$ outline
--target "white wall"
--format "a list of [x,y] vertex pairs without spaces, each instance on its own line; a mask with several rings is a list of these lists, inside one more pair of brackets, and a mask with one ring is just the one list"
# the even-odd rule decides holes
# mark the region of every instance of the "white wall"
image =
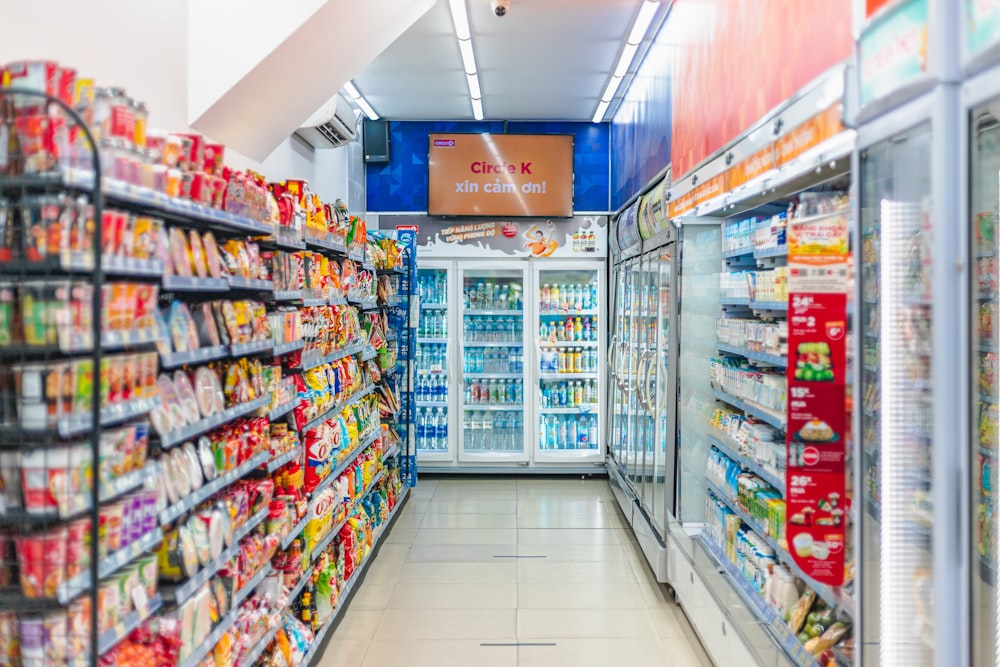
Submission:
[[[150,126],[172,131],[188,131],[187,4],[176,0],[161,2],[135,2],[128,0],[0,0],[0,63],[21,60],[48,59],[75,68],[81,76],[93,77],[98,84],[123,87],[132,97],[146,102],[150,110]],[[252,160],[231,150],[226,151],[226,163],[240,169],[252,169],[270,180],[306,179],[325,200],[348,199],[348,148],[314,150],[294,137],[289,137],[262,162]],[[347,202],[352,210],[363,210],[365,202]]]

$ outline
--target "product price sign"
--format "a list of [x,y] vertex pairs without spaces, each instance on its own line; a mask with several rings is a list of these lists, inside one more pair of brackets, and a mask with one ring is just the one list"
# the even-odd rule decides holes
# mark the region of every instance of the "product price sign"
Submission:
[[798,565],[807,575],[824,584],[838,586],[843,583],[846,522],[846,449],[849,421],[846,411],[846,363],[848,236],[847,212],[839,212],[791,221],[789,228],[789,343],[787,432],[786,531],[789,550]]

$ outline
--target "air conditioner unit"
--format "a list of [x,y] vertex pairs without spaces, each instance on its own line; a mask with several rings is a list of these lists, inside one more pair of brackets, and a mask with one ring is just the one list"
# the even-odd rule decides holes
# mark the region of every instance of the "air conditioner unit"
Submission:
[[358,117],[354,109],[348,100],[339,93],[319,110],[310,117],[295,133],[307,143],[316,148],[332,148],[341,146],[353,141],[355,137]]

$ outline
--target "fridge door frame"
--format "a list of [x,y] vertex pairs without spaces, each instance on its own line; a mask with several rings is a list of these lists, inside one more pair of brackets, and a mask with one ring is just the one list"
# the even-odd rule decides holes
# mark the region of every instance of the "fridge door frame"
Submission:
[[[960,167],[967,176],[967,167],[961,165],[953,145],[964,146],[966,137],[961,135],[957,84],[939,87],[859,126],[853,160],[855,187],[860,188],[861,152],[927,122],[931,129],[931,208],[934,254],[931,271],[932,307],[932,377],[936,389],[933,394],[932,492],[934,499],[932,552],[934,611],[934,664],[940,667],[969,663],[968,542],[963,536],[969,527],[962,508],[968,505],[967,484],[955,455],[954,440],[967,444],[968,382],[966,377],[969,372],[968,251],[961,246],[960,236],[968,235],[968,219],[956,220],[955,201],[965,202],[967,195],[959,186]],[[856,439],[853,473],[857,491],[864,478],[863,458],[860,454],[862,432],[861,410],[855,410],[853,416]],[[879,600],[867,603],[863,584],[856,586],[854,626],[862,627],[866,609],[878,609]],[[869,558],[864,547],[862,521],[855,518],[853,529],[855,560],[863,565]],[[854,234],[860,234],[860,191],[855,198]],[[854,373],[854,397],[862,397],[861,373]],[[862,359],[862,338],[856,335],[854,343],[855,359]],[[855,281],[855,303],[862,304],[862,280]],[[870,667],[860,651],[855,664]],[[952,322],[965,332],[956,339]],[[856,518],[864,514],[861,503],[857,503]]]
[[[623,342],[624,331],[619,329],[618,313],[620,304],[624,302],[624,293],[625,286],[624,273],[629,260],[619,257],[617,262],[611,266],[614,276],[613,294],[608,299],[612,307],[608,318],[614,317],[614,321],[608,320],[609,339],[608,347],[605,351],[607,372],[605,376],[607,387],[607,419],[605,431],[603,435],[605,448],[610,465],[618,471],[624,481],[626,466],[620,448],[615,440],[616,425],[620,434],[624,425],[620,423],[625,414],[619,415],[620,419],[616,419],[616,408],[618,399],[625,393],[618,383],[616,362]],[[610,340],[613,336],[615,343],[614,350],[610,346]],[[620,323],[624,326],[624,320]],[[616,440],[621,441],[620,437]]]
[[[533,415],[531,435],[525,434],[531,441],[532,462],[543,464],[560,464],[603,463],[606,459],[606,440],[601,437],[607,419],[605,394],[608,390],[606,383],[609,377],[600,370],[605,368],[607,336],[601,331],[608,328],[606,297],[607,265],[605,261],[597,259],[575,260],[532,260],[530,261],[532,282],[531,297],[531,354],[525,349],[525,368],[530,355],[533,380],[531,388],[532,396],[537,398],[540,394],[540,378],[537,342],[537,327],[540,314],[537,302],[538,297],[539,275],[541,271],[597,271],[598,281],[598,322],[597,335],[598,369],[594,374],[598,382],[598,447],[592,451],[575,452],[571,450],[563,450],[557,454],[541,451],[539,433],[540,401],[530,401]],[[525,391],[527,401],[528,386]],[[526,405],[525,419],[528,414]]]
[[[960,523],[962,527],[961,544],[963,585],[955,589],[965,595],[957,600],[961,611],[968,615],[958,621],[967,634],[961,643],[969,652],[966,664],[973,664],[972,647],[973,604],[971,586],[974,578],[978,577],[977,555],[973,550],[974,524],[976,512],[973,502],[973,477],[977,472],[974,468],[972,410],[975,402],[970,387],[975,378],[972,367],[974,353],[971,320],[976,314],[970,310],[967,316],[959,317],[958,322],[962,328],[959,339],[963,345],[964,371],[968,373],[959,384],[963,414],[967,416],[967,430],[963,438],[960,479],[961,517]],[[966,265],[971,267],[975,261],[972,251],[972,241],[970,228],[973,211],[971,205],[972,154],[971,145],[973,128],[969,118],[973,109],[993,100],[1000,100],[1000,63],[995,63],[993,67],[979,72],[964,83],[960,90],[959,132],[961,133],[959,167],[959,182],[967,185],[958,198],[960,203],[958,243],[967,260]],[[962,289],[961,304],[971,309],[971,275],[964,273],[961,281]],[[993,584],[1000,587],[1000,581]]]
[[478,266],[473,266],[470,260],[456,260],[456,307],[452,309],[456,322],[454,331],[460,353],[455,357],[453,369],[457,377],[461,378],[463,390],[459,392],[456,386],[454,402],[457,407],[454,413],[457,426],[456,435],[458,444],[457,451],[457,460],[460,467],[469,464],[509,464],[530,465],[531,445],[528,423],[534,424],[534,406],[528,401],[527,386],[523,386],[523,399],[524,447],[522,452],[466,452],[464,440],[464,373],[461,365],[465,355],[464,338],[458,325],[462,323],[465,312],[463,299],[457,297],[457,293],[462,290],[466,271],[486,270],[491,271],[513,270],[521,271],[523,276],[522,289],[522,338],[523,364],[526,376],[530,364],[536,363],[533,356],[529,354],[528,337],[529,328],[527,324],[530,314],[529,299],[532,292],[530,264],[524,260],[490,260]]
[[[665,317],[669,323],[668,342],[669,348],[667,352],[668,361],[667,376],[662,389],[668,393],[661,400],[658,387],[657,401],[668,412],[665,426],[666,432],[661,434],[657,425],[657,438],[662,436],[666,441],[663,450],[665,458],[664,463],[664,484],[663,499],[664,521],[662,525],[658,522],[654,511],[651,521],[660,532],[661,539],[666,540],[670,522],[675,520],[676,499],[678,487],[677,480],[679,454],[677,438],[678,380],[678,363],[677,354],[679,346],[680,251],[681,247],[679,240],[673,240],[659,246],[654,252],[663,253],[669,249],[671,255],[669,272],[671,284],[669,309]],[[655,415],[655,422],[659,424],[660,416]]]
[[[445,375],[448,385],[448,392],[446,401],[448,413],[448,448],[446,452],[417,452],[417,463],[454,463],[457,459],[456,433],[455,388],[454,357],[458,356],[446,351],[446,362]],[[456,262],[451,260],[433,259],[421,259],[416,267],[418,279],[420,270],[449,270],[447,285],[449,304],[454,303],[456,284],[454,279],[457,269]],[[449,307],[445,311],[448,320],[449,332],[455,332],[455,321],[454,308]],[[455,344],[455,340],[450,340],[446,347],[450,348]],[[421,407],[415,398],[414,402],[415,410]],[[419,375],[419,371],[415,374],[414,387],[416,387],[416,379]],[[413,418],[416,425],[416,411]],[[423,313],[422,304],[419,313]],[[420,340],[415,336],[415,342]],[[419,341],[414,344],[419,345]]]

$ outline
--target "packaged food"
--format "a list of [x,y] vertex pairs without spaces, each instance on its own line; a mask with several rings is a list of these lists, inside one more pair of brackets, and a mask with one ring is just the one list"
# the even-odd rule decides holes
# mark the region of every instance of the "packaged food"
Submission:
[[193,273],[190,251],[187,239],[184,233],[181,229],[175,227],[170,229],[169,234],[169,242],[170,252],[174,273],[179,276],[186,277],[191,277]]
[[185,525],[186,525],[191,534],[199,562],[204,566],[208,564],[212,561],[211,546],[207,524],[198,516],[196,515],[191,517]]
[[214,278],[223,278],[222,261],[214,234],[210,231],[206,231],[203,237],[203,243],[206,266],[209,275]]
[[200,367],[195,371],[194,382],[194,393],[198,408],[203,416],[208,417],[224,409],[224,397],[217,374],[207,367]]
[[66,566],[68,531],[64,526],[42,533],[17,537],[16,542],[21,586],[24,596],[32,598],[48,598],[55,597],[59,587],[66,581]]
[[194,273],[197,277],[203,278],[207,278],[209,274],[208,268],[206,262],[206,252],[202,243],[202,239],[197,231],[191,230],[189,234],[189,246],[191,254]]
[[182,407],[187,423],[193,423],[199,420],[202,416],[192,383],[187,374],[183,370],[179,370],[174,373],[173,380],[173,385],[177,394],[178,399]]
[[201,436],[198,441],[197,452],[202,471],[206,480],[211,482],[217,475],[214,453],[210,441],[206,436]]
[[798,634],[801,630],[816,598],[815,592],[808,588],[800,597],[791,611],[789,615],[788,625],[793,634]]
[[198,454],[193,443],[189,442],[183,445],[181,449],[186,457],[188,465],[189,478],[191,481],[193,490],[197,490],[201,488],[205,479],[203,474],[201,465]]
[[198,553],[189,529],[185,524],[168,532],[165,537],[158,553],[158,568],[160,577],[169,581],[180,581],[196,574],[199,568]]

